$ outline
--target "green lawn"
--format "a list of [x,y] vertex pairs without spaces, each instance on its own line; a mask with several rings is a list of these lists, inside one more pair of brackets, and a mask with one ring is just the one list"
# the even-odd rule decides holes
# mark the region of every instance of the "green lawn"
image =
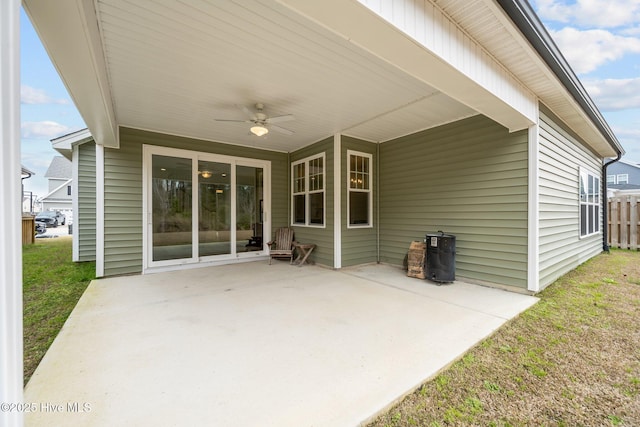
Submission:
[[72,239],[66,238],[37,239],[35,244],[23,246],[23,288],[24,310],[24,383],[26,384],[91,280],[95,277],[95,263],[72,263]]
[[459,360],[377,419],[372,425],[379,427],[408,426],[615,426],[640,426],[640,252],[614,250],[609,254],[601,254],[561,278],[538,295],[540,301],[468,352]]

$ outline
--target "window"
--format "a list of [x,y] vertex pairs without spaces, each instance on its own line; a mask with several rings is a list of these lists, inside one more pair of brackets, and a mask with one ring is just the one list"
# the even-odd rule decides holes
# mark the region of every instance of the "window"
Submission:
[[296,225],[313,226],[324,226],[325,222],[325,187],[324,172],[325,156],[323,152],[322,154],[301,160],[292,164],[292,224]]
[[617,184],[627,184],[629,183],[629,179],[628,174],[617,174]]
[[600,178],[585,170],[581,169],[579,182],[580,214],[580,236],[583,237],[598,233],[600,230]]
[[372,216],[373,201],[371,187],[372,189],[372,155],[353,151],[347,151],[348,163],[348,201],[348,228],[365,227],[370,227],[373,225]]
[[629,179],[628,174],[618,174],[616,175],[607,175],[607,184],[627,184],[629,183]]

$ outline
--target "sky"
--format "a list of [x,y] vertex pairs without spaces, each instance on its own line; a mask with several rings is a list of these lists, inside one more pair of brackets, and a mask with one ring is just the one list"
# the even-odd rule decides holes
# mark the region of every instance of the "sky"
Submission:
[[21,164],[36,175],[23,181],[25,191],[30,191],[39,198],[48,194],[48,182],[44,176],[53,157],[60,154],[52,149],[50,140],[55,138],[86,127],[85,123],[74,105],[59,76],[23,9],[20,16],[21,62]]
[[[594,101],[626,151],[623,160],[640,164],[640,0],[579,0],[575,1],[557,0],[531,0],[531,4],[574,71]],[[47,181],[44,176],[53,157],[59,154],[51,148],[50,140],[86,127],[25,13],[21,11],[21,131],[22,165],[37,174],[23,182],[26,190],[40,197],[47,195]]]

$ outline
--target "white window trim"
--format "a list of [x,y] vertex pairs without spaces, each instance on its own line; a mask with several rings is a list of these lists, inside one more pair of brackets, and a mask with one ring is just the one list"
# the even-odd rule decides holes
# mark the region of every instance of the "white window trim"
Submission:
[[[373,185],[374,181],[373,160],[373,154],[351,150],[347,150],[346,171],[347,169],[346,179],[347,195],[346,199],[347,205],[347,217],[346,221],[348,229],[352,229],[373,228]],[[350,186],[351,167],[350,156],[353,155],[367,158],[369,162],[369,190],[352,189]],[[365,192],[369,193],[368,203],[369,201],[368,212],[368,224],[350,224],[350,198],[349,196],[351,191],[358,192]]]
[[617,184],[617,182],[616,175],[607,175],[607,184]]
[[[325,151],[291,163],[290,175],[291,189],[290,199],[291,207],[290,225],[298,227],[321,228],[326,228],[326,212],[327,194],[326,190],[327,186],[327,168]],[[323,186],[322,190],[309,191],[309,172],[310,170],[309,165],[310,161],[314,160],[322,157],[323,171]],[[310,223],[310,194],[323,193],[323,215],[322,224],[316,224]],[[300,192],[294,192],[294,167],[303,163],[305,164],[305,189],[304,193]],[[294,196],[304,194],[305,196],[305,223],[301,223],[295,222],[294,203],[295,203]]]
[[[623,184],[621,183],[628,184],[629,182],[629,178],[628,174],[617,174],[616,177],[616,184]],[[625,181],[623,182],[620,181]]]
[[[601,176],[593,171],[583,167],[579,167],[578,186],[578,194],[579,216],[578,231],[580,239],[588,238],[602,233],[602,226],[601,222],[602,214],[602,189]],[[598,197],[596,202],[589,202],[589,195],[588,191],[589,185],[589,181],[592,177],[598,179],[597,192]],[[592,206],[598,206],[598,217],[593,224],[598,226],[594,232],[589,233],[588,228],[593,219],[590,215],[591,209],[588,208]],[[586,184],[587,200],[585,203],[580,198],[580,185],[583,175],[587,178]],[[587,211],[587,230],[586,234],[582,235],[582,206],[587,205],[586,213]]]

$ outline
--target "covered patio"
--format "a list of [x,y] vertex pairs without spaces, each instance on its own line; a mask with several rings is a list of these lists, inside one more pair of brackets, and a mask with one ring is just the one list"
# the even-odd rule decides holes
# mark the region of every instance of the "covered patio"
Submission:
[[369,265],[337,271],[314,266],[295,267],[281,261],[270,266],[264,261],[145,275],[113,277],[92,282],[26,387],[25,402],[40,402],[36,412],[26,414],[26,426],[198,425],[253,426],[354,426],[365,422],[461,356],[467,350],[538,300],[534,297],[460,282],[439,286],[431,282],[407,277],[403,270],[386,265]]

